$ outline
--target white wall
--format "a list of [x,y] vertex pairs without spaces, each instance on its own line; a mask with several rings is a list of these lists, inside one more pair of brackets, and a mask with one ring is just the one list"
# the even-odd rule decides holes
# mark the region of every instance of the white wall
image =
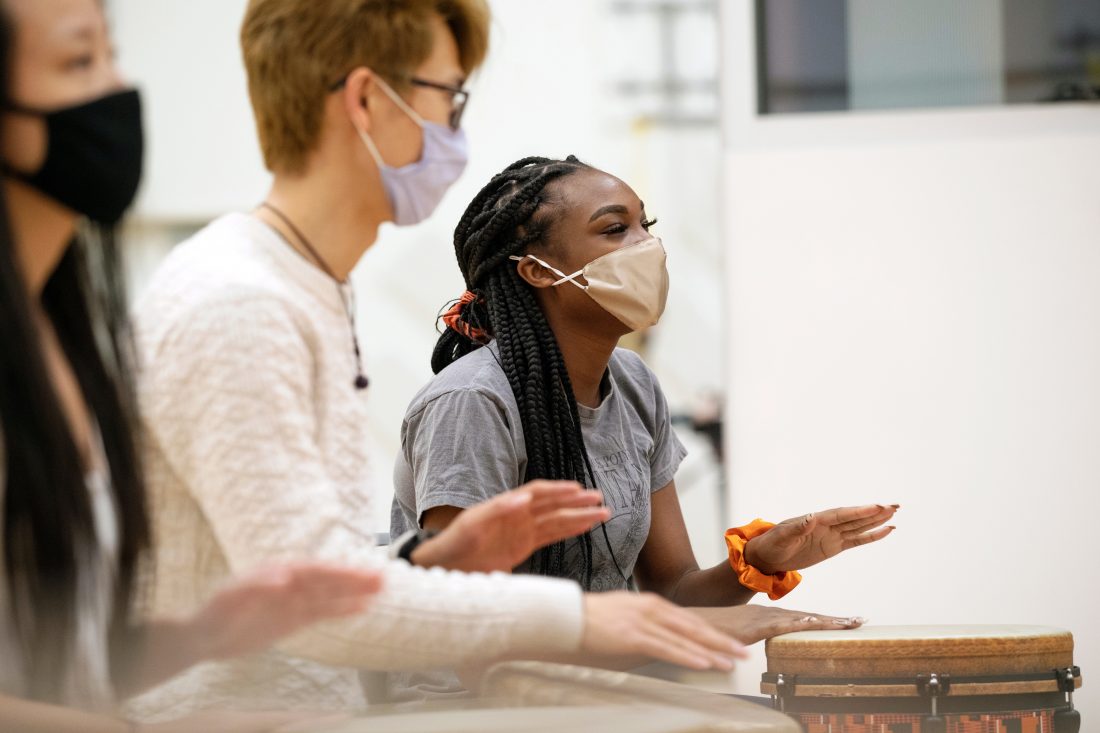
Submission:
[[[1086,683],[1077,700],[1087,719],[1100,715],[1100,687],[1087,683],[1100,664],[1100,572],[1094,567],[1100,544],[1100,324],[1100,107],[1028,108],[866,115],[835,114],[763,119],[753,113],[750,3],[724,5],[727,271],[730,488],[735,517],[779,519],[814,509],[871,501],[900,502],[896,533],[878,546],[863,548],[807,571],[803,585],[779,605],[828,613],[861,614],[880,624],[1018,623],[1060,626],[1074,631]],[[763,669],[762,648],[737,674],[739,689],[752,693]]]
[[175,222],[208,220],[229,210],[255,205],[265,194],[269,179],[261,161],[237,39],[247,0],[111,0],[108,5],[122,70],[142,90],[147,136],[147,164],[137,211],[141,218]]

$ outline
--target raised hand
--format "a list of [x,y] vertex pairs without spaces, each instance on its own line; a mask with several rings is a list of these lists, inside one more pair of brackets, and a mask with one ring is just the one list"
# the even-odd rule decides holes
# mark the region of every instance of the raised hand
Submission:
[[752,604],[728,607],[699,607],[688,609],[720,630],[747,645],[779,635],[797,631],[851,629],[861,626],[866,621],[859,617],[838,617]]
[[809,567],[849,549],[883,539],[894,530],[893,526],[882,526],[893,517],[900,505],[870,505],[832,509],[788,519],[763,534],[750,540],[745,547],[745,560],[762,572],[770,574]]
[[185,622],[189,636],[201,647],[200,658],[207,659],[230,657],[262,651],[280,639],[316,622],[363,612],[382,585],[381,574],[375,570],[354,569],[316,562],[288,564],[264,569],[234,580],[216,595],[194,616]]
[[[574,482],[537,480],[468,509],[442,508],[430,510],[424,525],[430,527],[436,522],[450,521],[438,535],[420,545],[412,554],[413,563],[422,566],[438,566],[469,572],[510,571],[540,548],[583,533],[609,517],[610,511],[601,505],[601,492],[588,490]],[[449,512],[450,517],[431,514]]]

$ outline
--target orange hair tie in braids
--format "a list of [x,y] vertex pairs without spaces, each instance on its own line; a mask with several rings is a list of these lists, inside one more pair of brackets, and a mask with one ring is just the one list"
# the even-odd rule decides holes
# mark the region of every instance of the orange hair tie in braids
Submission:
[[484,302],[484,298],[476,293],[467,290],[459,299],[442,317],[444,324],[449,328],[469,339],[482,344],[488,343],[490,339],[488,335],[484,330],[472,326],[463,318],[462,311],[469,304]]

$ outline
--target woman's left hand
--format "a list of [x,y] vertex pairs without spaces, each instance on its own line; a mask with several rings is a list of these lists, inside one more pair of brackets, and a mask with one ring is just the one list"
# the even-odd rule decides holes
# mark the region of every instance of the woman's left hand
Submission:
[[769,574],[806,568],[832,557],[843,551],[883,539],[894,530],[893,526],[882,526],[893,517],[900,505],[872,505],[838,508],[788,519],[749,541],[745,549],[745,560],[760,571]]
[[324,563],[308,562],[270,567],[233,580],[185,624],[203,659],[227,658],[262,651],[284,637],[315,623],[364,611],[372,598],[382,588],[382,574],[377,570],[357,569]]
[[747,646],[772,637],[797,631],[854,629],[864,624],[865,620],[858,616],[840,617],[789,610],[772,606],[749,604],[729,607],[695,607],[688,609],[722,631]]

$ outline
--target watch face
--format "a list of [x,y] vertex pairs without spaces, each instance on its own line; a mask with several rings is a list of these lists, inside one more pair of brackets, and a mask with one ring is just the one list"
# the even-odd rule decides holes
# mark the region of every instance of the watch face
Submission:
[[412,532],[410,536],[402,544],[398,552],[398,557],[411,563],[411,555],[420,544],[432,537],[435,533],[427,530],[419,529]]
[[418,530],[410,530],[400,535],[391,539],[388,550],[389,557],[393,559],[408,559],[408,554],[411,554],[411,547],[406,551],[406,546],[416,538]]
[[433,530],[419,529],[413,529],[397,537],[390,546],[389,554],[391,558],[403,559],[411,563],[411,555],[420,544],[436,536],[438,532]]

